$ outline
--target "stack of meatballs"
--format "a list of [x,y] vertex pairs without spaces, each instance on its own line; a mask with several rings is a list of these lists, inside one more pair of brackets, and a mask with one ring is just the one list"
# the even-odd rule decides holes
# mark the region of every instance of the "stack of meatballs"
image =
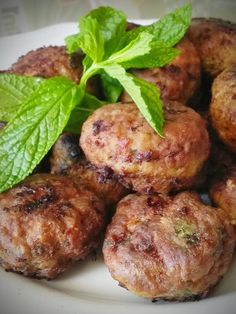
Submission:
[[[102,240],[104,261],[112,276],[121,285],[136,295],[153,300],[195,300],[206,296],[227,271],[232,260],[235,245],[236,201],[236,24],[217,19],[194,18],[187,34],[176,46],[181,52],[168,66],[152,69],[131,69],[132,74],[159,86],[164,106],[164,138],[159,137],[145,120],[127,93],[123,92],[118,103],[105,105],[94,112],[83,125],[80,136],[66,132],[62,134],[50,152],[50,173],[41,173],[40,167],[27,179],[12,189],[0,195],[0,263],[7,270],[38,278],[54,279],[76,261],[83,259],[100,247]],[[78,83],[81,77],[83,56],[80,52],[69,56],[64,47],[43,47],[20,58],[7,72],[22,75],[48,77],[63,75]],[[92,80],[88,87],[96,96],[99,92],[99,81]],[[202,202],[201,194],[206,192],[210,198],[208,204]],[[129,24],[129,29],[138,26]]]

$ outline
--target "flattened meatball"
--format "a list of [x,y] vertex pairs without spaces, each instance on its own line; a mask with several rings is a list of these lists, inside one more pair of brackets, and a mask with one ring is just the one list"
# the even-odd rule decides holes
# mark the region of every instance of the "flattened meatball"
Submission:
[[210,195],[213,201],[217,206],[221,207],[224,211],[228,213],[230,218],[231,223],[236,227],[236,166],[230,168],[225,172],[224,176],[218,179],[211,187],[210,191]]
[[55,174],[62,174],[67,175],[72,178],[79,185],[77,186],[83,185],[94,193],[105,202],[107,206],[114,205],[123,197],[128,193],[127,189],[119,182],[111,169],[107,167],[100,169],[97,168],[87,161],[79,146],[79,137],[70,133],[64,133],[59,138],[53,148],[51,159],[51,172]]
[[74,54],[72,58],[69,57],[64,46],[51,46],[47,47],[43,47],[36,50],[28,52],[26,55],[21,56],[15,64],[13,64],[9,71],[13,73],[22,75],[31,76],[37,76],[41,77],[48,78],[60,75],[64,76],[78,83],[79,83],[82,72],[82,63],[83,55],[78,53],[79,54]]
[[4,193],[0,194],[0,264],[7,270],[21,273],[26,276],[30,276],[41,278],[53,279],[63,272],[74,262],[78,260],[83,259],[94,249],[98,246],[100,234],[103,228],[104,222],[104,207],[102,201],[97,198],[93,193],[82,188],[78,188],[70,179],[64,176],[59,176],[47,174],[38,174],[30,177],[14,188]]
[[236,154],[236,64],[234,67],[227,69],[220,74],[214,81],[212,87],[212,100],[210,106],[210,117],[214,128],[223,142]]
[[[150,82],[156,85],[160,88],[161,95],[163,99],[180,101],[184,104],[188,103],[189,100],[199,88],[200,80],[200,60],[197,52],[195,48],[191,42],[186,38],[184,38],[175,47],[179,49],[180,53],[170,64],[161,68],[147,69],[142,69],[132,70],[132,73],[140,78]],[[125,92],[120,99],[124,102],[129,101],[130,99],[129,95]]]
[[139,111],[134,103],[118,104],[112,104],[104,106],[93,113],[83,125],[80,141],[81,146],[88,160],[96,166],[102,168],[107,166],[113,170],[127,186],[139,192],[150,193],[156,192],[161,193],[166,193],[189,187],[193,184],[195,178],[209,154],[209,141],[208,134],[203,119],[193,110],[176,102],[165,103],[165,115],[164,138],[159,137],[155,131],[148,124]]
[[195,193],[183,192],[171,198],[158,196],[129,195],[119,202],[116,212],[107,230],[103,248],[105,262],[113,278],[134,294],[153,300],[160,299],[184,301],[198,299],[206,296],[211,288],[218,282],[228,269],[231,262],[235,244],[235,233],[225,214],[222,210],[203,205]]
[[199,54],[202,64],[204,70],[209,74],[214,77],[218,75],[222,71],[228,67],[236,63],[236,25],[235,23],[215,18],[193,18],[192,23],[190,27],[188,32],[188,36],[195,46]]

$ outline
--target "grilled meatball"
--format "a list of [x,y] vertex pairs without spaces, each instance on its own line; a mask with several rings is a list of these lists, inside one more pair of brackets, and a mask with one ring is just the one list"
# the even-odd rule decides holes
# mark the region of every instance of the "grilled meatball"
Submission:
[[[175,46],[180,52],[179,56],[178,56],[168,65],[161,68],[145,69],[140,69],[132,70],[132,73],[140,78],[150,82],[156,85],[160,88],[161,95],[163,99],[180,101],[184,104],[186,104],[194,94],[198,90],[200,81],[200,61],[196,50],[192,43],[186,38],[184,38]],[[120,99],[125,102],[131,100],[127,93],[124,93]]]
[[51,172],[55,174],[63,174],[72,177],[74,181],[78,186],[83,185],[87,188],[92,191],[108,205],[114,205],[124,196],[128,193],[126,188],[121,184],[119,183],[112,170],[107,167],[102,168],[104,169],[99,169],[92,165],[86,160],[84,155],[79,146],[79,137],[73,134],[69,133],[63,133],[59,138],[54,146],[52,151],[51,162]]
[[[66,48],[63,46],[51,46],[47,47],[42,47],[33,51],[28,52],[27,54],[20,57],[16,63],[12,65],[8,72],[21,75],[32,76],[37,76],[45,78],[48,78],[56,76],[64,76],[76,83],[79,83],[83,71],[82,62],[84,55],[80,52],[70,55],[66,52]],[[88,81],[87,90],[91,93],[98,94],[98,82],[96,77]]]
[[214,128],[223,142],[236,154],[236,64],[233,68],[229,68],[224,71],[214,80],[212,88],[212,100],[210,106],[210,117]]
[[82,72],[82,63],[83,55],[78,53],[71,58],[68,55],[64,46],[51,46],[47,47],[43,47],[36,50],[28,52],[27,54],[20,57],[16,63],[12,65],[9,71],[13,73],[22,75],[31,76],[37,76],[41,77],[48,78],[60,75],[64,76],[78,83],[80,79]]
[[220,207],[229,214],[230,220],[233,225],[236,226],[236,166],[232,167],[230,167],[221,178],[218,178],[211,187],[210,191],[210,195],[213,201],[216,205]]
[[199,54],[202,64],[204,70],[209,74],[214,77],[218,75],[222,71],[236,62],[236,24],[234,23],[214,18],[194,18],[188,32],[188,36],[195,46]]
[[209,141],[208,134],[203,119],[193,110],[176,102],[165,103],[165,115],[164,138],[159,137],[156,133],[145,120],[134,103],[118,104],[112,104],[104,106],[93,113],[83,125],[80,141],[81,146],[88,160],[97,167],[108,167],[112,169],[128,187],[132,188],[136,191],[147,193],[157,192],[162,193],[166,193],[189,187],[193,184],[195,178],[209,154]]
[[225,214],[222,210],[203,205],[196,194],[188,192],[183,192],[171,198],[158,196],[129,195],[119,202],[116,212],[107,230],[103,248],[105,262],[113,278],[126,288],[135,294],[152,300],[161,299],[182,301],[192,299],[198,299],[206,296],[211,288],[217,283],[226,272],[232,259],[235,242],[235,233]]
[[30,177],[22,183],[9,191],[0,194],[0,264],[7,270],[21,273],[26,276],[41,278],[53,279],[63,272],[74,262],[78,260],[83,259],[94,249],[98,246],[100,234],[102,230],[104,222],[104,212],[103,203],[92,192],[88,191],[81,187],[79,189],[68,177],[45,174],[38,174]]

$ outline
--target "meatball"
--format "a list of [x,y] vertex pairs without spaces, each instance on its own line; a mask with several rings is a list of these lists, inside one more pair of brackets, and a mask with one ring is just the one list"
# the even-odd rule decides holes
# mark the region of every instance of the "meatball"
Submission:
[[162,138],[151,128],[137,108],[134,103],[112,104],[104,106],[93,113],[83,125],[80,140],[81,146],[87,158],[91,163],[100,168],[107,167],[111,168],[119,177],[126,186],[139,192],[150,193],[166,193],[189,187],[193,184],[195,178],[208,156],[209,152],[209,139],[204,120],[192,109],[175,102],[169,102],[165,104],[165,115],[164,138]]
[[66,51],[66,48],[63,46],[50,46],[48,47],[43,47],[36,50],[28,52],[26,55],[20,57],[16,63],[12,65],[9,71],[13,73],[22,75],[31,76],[37,76],[41,77],[48,78],[60,75],[64,76],[78,83],[82,74],[82,64],[83,54],[75,54],[70,58]]
[[88,191],[83,188],[78,188],[68,177],[46,174],[37,174],[28,178],[22,183],[12,189],[0,194],[0,263],[6,270],[20,273],[26,276],[41,278],[53,279],[66,270],[73,262],[83,259],[98,246],[100,234],[103,228],[104,222],[104,205],[92,192]]
[[224,71],[214,80],[212,88],[212,100],[210,106],[210,117],[214,128],[223,142],[236,154],[236,64],[233,68],[229,68]]
[[192,299],[198,299],[206,296],[211,288],[215,286],[228,269],[231,262],[235,244],[235,233],[225,214],[222,210],[203,205],[196,194],[188,192],[183,192],[173,197],[168,197],[140,195],[129,195],[119,202],[116,212],[107,230],[103,247],[104,260],[113,278],[130,291],[135,294],[152,300],[161,299],[182,301]]
[[53,148],[51,159],[51,172],[55,174],[62,174],[70,176],[78,186],[83,185],[94,193],[105,202],[107,206],[114,205],[124,196],[129,193],[123,185],[119,183],[114,173],[110,168],[106,167],[99,169],[89,163],[86,159],[79,146],[79,137],[71,133],[64,133],[59,138]]
[[211,187],[210,191],[210,195],[213,201],[216,205],[220,207],[229,214],[230,220],[233,225],[236,226],[236,166],[232,167],[230,167],[221,178],[218,178]]
[[[160,92],[163,99],[180,101],[184,104],[186,104],[199,88],[200,78],[200,61],[196,50],[192,43],[185,37],[176,46],[180,53],[170,64],[161,68],[145,69],[136,69],[131,71],[134,75],[140,78],[150,82],[156,85],[160,88]],[[131,99],[127,93],[124,93],[121,98],[122,101],[128,101]]]
[[209,74],[214,77],[218,75],[222,71],[236,62],[236,24],[234,23],[215,18],[193,18],[192,23],[190,27],[188,32],[188,36],[195,46],[199,54],[202,64],[204,70]]

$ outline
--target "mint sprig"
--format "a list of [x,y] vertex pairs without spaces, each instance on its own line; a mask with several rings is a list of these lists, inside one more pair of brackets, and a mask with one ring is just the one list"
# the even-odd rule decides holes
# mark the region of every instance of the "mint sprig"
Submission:
[[[149,124],[162,137],[164,121],[160,93],[157,87],[131,75],[125,70],[133,67],[140,68],[163,66],[172,60],[179,52],[172,46],[182,38],[190,22],[191,11],[188,5],[177,10],[153,25],[139,28],[126,32],[126,19],[123,13],[110,7],[102,7],[92,11],[80,20],[80,33],[66,38],[67,50],[71,53],[81,48],[85,54],[83,62],[83,72],[79,86],[64,77],[57,77],[49,79],[28,78],[9,74],[0,74],[0,98],[2,105],[0,111],[0,119],[8,121],[7,126],[1,131],[0,140],[0,192],[4,191],[25,178],[43,158],[55,142],[60,134],[65,129],[79,132],[84,121],[94,110],[103,105],[101,101],[85,92],[87,81],[94,75],[100,74],[103,80],[103,85],[108,98],[116,101],[122,88],[126,90],[136,104],[142,114]],[[165,35],[165,29],[169,29],[170,33]]]

